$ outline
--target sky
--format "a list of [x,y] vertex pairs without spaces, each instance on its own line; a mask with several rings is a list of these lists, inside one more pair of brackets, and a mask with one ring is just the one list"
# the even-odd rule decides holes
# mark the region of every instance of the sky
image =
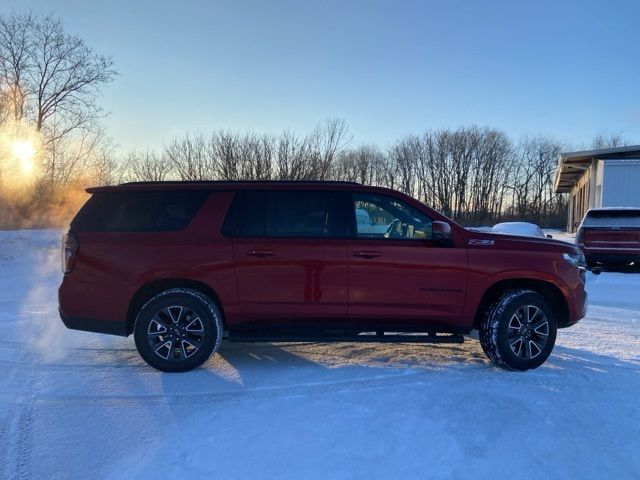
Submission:
[[63,21],[68,32],[81,36],[96,52],[111,56],[120,75],[105,88],[101,103],[110,114],[105,120],[109,133],[122,150],[155,148],[188,131],[210,132],[217,129],[279,133],[282,129],[304,134],[326,118],[341,117],[348,123],[354,144],[376,144],[384,148],[405,135],[431,129],[477,125],[498,128],[513,136],[545,134],[577,146],[588,146],[595,134],[603,130],[618,133],[640,143],[640,43],[637,31],[640,1],[454,1],[193,1],[92,1],[2,0],[0,13],[19,12],[53,13]]

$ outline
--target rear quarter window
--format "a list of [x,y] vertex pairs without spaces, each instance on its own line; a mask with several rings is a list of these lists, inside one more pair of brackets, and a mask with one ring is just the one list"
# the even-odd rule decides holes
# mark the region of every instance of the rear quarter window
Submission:
[[180,231],[187,227],[210,193],[205,191],[125,191],[121,192],[97,192],[91,197],[78,213],[71,224],[71,231],[88,232],[143,232]]
[[633,228],[640,228],[640,210],[604,210],[600,211],[594,211],[588,212],[583,221],[583,227],[610,227]]

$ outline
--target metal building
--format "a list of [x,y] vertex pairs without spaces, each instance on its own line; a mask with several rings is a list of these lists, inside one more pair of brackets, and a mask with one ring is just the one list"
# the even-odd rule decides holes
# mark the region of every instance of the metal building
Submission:
[[564,153],[560,155],[553,185],[554,191],[558,193],[569,193],[568,231],[575,231],[576,222],[580,222],[588,209],[606,207],[640,207],[640,145]]

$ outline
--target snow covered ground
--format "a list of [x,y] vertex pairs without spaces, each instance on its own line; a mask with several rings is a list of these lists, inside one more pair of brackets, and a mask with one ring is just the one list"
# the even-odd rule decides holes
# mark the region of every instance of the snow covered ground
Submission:
[[587,278],[591,303],[588,317],[575,327],[560,332],[554,353],[543,367],[526,373],[506,372],[493,367],[484,356],[476,339],[454,346],[350,344],[226,344],[202,369],[186,374],[162,374],[147,367],[137,355],[132,340],[66,330],[57,316],[56,291],[59,280],[59,233],[52,231],[0,231],[0,478],[185,478],[202,473],[202,478],[357,479],[388,478],[640,478],[640,276],[607,274]]

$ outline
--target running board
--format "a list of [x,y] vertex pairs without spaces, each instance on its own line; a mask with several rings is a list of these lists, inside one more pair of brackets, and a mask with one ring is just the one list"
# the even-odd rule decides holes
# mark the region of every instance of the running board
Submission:
[[438,344],[460,344],[464,342],[464,335],[456,334],[439,335],[433,334],[415,334],[411,335],[393,334],[341,335],[325,335],[321,336],[305,335],[275,335],[263,336],[244,334],[228,336],[228,340],[234,342],[247,342],[251,343],[256,342],[284,343],[291,342],[314,342],[321,343],[342,342],[375,343],[415,343]]

